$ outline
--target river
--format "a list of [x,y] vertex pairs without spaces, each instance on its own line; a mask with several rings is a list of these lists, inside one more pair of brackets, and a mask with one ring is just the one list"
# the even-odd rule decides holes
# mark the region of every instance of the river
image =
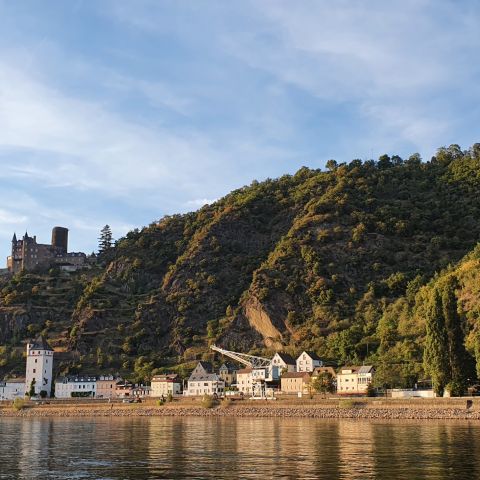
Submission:
[[207,418],[187,417],[111,418],[96,417],[92,418],[0,418],[0,479],[144,479],[157,478],[180,479],[186,478],[245,479],[377,479],[480,479],[480,424],[455,421],[396,422],[392,421],[374,422],[369,421],[265,418]]

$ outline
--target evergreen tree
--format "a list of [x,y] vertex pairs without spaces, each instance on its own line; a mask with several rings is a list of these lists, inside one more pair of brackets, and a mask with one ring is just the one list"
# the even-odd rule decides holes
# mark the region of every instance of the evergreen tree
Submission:
[[110,226],[107,224],[102,228],[99,239],[99,254],[103,254],[111,249],[113,242],[113,238]]
[[462,320],[458,312],[457,300],[455,291],[459,288],[457,279],[453,274],[447,277],[442,289],[442,303],[444,320],[448,343],[448,355],[451,381],[450,390],[452,395],[457,396],[462,394],[466,387],[467,357],[467,353],[464,344],[464,336]]
[[442,300],[438,288],[435,287],[432,292],[427,312],[426,325],[426,336],[424,352],[424,366],[425,372],[431,376],[434,389],[437,395],[442,396],[446,385],[450,382],[450,373],[448,353],[448,344],[442,308]]

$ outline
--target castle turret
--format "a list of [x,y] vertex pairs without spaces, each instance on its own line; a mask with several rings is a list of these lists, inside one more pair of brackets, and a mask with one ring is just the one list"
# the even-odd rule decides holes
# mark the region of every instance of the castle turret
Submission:
[[51,245],[56,248],[60,249],[63,253],[67,253],[68,249],[68,229],[64,227],[55,226],[52,230],[52,238]]
[[12,243],[15,244],[17,243],[17,240],[16,233],[14,232],[12,240]]
[[25,391],[28,394],[33,386],[34,395],[41,395],[41,391],[45,391],[47,396],[51,397],[52,381],[53,357],[54,351],[43,336],[39,336],[37,339],[27,344],[26,374]]

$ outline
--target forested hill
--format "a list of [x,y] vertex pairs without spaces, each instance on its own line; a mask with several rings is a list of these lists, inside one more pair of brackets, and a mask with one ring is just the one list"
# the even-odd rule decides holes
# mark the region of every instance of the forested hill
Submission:
[[323,357],[340,363],[370,361],[380,365],[393,365],[404,384],[423,376],[422,357],[425,329],[421,298],[435,279],[468,265],[468,276],[459,275],[455,292],[460,300],[463,330],[470,353],[474,355],[479,302],[472,279],[478,272],[478,259],[473,251],[480,235],[480,144],[465,152],[455,145],[439,150],[430,162],[421,162],[417,154],[404,161],[399,157],[382,156],[377,162],[354,160],[347,165],[329,161],[325,172],[303,168],[294,174],[240,188],[218,201],[190,214],[166,217],[144,229],[127,233],[103,259],[103,265],[89,272],[64,277],[54,271],[49,274],[25,274],[1,281],[0,310],[0,374],[20,370],[22,341],[42,329],[62,353],[59,357],[62,371],[134,371],[138,379],[155,369],[176,365],[185,369],[207,353],[207,345],[213,342],[234,349],[267,353],[280,349],[295,353],[302,348],[313,349]]

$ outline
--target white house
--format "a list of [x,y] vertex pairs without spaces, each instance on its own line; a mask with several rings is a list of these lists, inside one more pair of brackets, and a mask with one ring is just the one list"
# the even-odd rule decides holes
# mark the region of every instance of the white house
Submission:
[[323,362],[318,356],[318,355],[313,352],[309,351],[305,351],[296,359],[296,368],[297,372],[307,372],[311,373],[317,367],[323,366]]
[[170,394],[177,395],[181,393],[182,386],[181,381],[178,375],[174,374],[166,374],[162,375],[156,375],[152,378],[151,383],[151,397],[166,397]]
[[27,344],[26,374],[25,387],[25,393],[28,393],[33,385],[34,394],[39,396],[42,392],[46,392],[46,396],[51,396],[53,359],[54,352],[43,336],[39,336],[37,339]]
[[184,392],[184,396],[222,395],[223,395],[225,388],[225,383],[214,371],[210,363],[201,361],[195,368],[189,378],[187,383],[188,387]]
[[83,376],[79,375],[75,376],[59,377],[55,382],[55,397],[58,398],[87,397],[96,397],[96,385],[97,377],[93,376]]
[[252,382],[253,384],[252,368],[245,368],[237,370],[237,376],[236,383],[238,391],[244,394],[252,395]]
[[373,381],[374,370],[373,366],[348,366],[340,369],[339,373],[337,373],[337,393],[344,395],[365,395],[368,390],[368,385]]
[[296,372],[296,362],[294,358],[288,354],[281,352],[277,352],[274,356],[271,361],[271,365],[278,367],[279,372]]
[[11,379],[3,381],[0,381],[0,400],[13,400],[18,397],[23,398],[25,394],[25,378],[20,378],[16,379]]

